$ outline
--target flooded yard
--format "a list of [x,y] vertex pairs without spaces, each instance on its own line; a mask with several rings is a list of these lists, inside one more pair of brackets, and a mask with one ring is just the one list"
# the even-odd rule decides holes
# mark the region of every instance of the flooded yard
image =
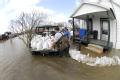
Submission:
[[[38,56],[34,56],[28,51],[26,49],[24,45],[21,41],[16,38],[13,40],[9,40],[5,42],[1,43],[0,44],[0,80],[119,80],[120,78],[120,66],[102,67],[92,67],[82,63],[76,61],[68,57],[54,57],[44,56],[46,57]],[[114,50],[113,50],[110,56],[114,54],[118,54],[119,56],[120,51]]]

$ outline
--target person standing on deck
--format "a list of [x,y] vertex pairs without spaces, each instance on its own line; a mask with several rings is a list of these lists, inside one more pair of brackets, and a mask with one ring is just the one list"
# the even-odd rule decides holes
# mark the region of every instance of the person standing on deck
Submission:
[[64,31],[64,35],[67,39],[68,37],[69,42],[70,40],[70,36],[71,38],[69,30],[68,31],[67,27],[65,27]]

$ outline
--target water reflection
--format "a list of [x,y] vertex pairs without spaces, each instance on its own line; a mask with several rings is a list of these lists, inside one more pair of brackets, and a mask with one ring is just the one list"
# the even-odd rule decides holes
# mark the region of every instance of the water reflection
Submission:
[[52,57],[32,56],[30,52],[29,54],[29,51],[27,51],[24,45],[21,41],[16,38],[11,42],[10,40],[2,43],[0,45],[0,80],[119,80],[120,76],[119,77],[120,72],[120,68],[119,66],[105,67],[92,67],[88,66],[85,64],[80,63],[75,61],[70,58],[60,57]]

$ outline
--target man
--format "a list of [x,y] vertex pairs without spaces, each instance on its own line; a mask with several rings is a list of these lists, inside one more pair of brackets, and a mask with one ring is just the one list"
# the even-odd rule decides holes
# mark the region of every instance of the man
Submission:
[[70,36],[71,38],[70,34],[69,29],[68,31],[67,27],[65,27],[64,32],[65,37],[68,38],[69,42],[70,40]]
[[59,27],[55,27],[54,30],[55,30],[54,41],[53,45],[52,46],[53,49],[58,49],[58,48],[57,44],[56,44],[61,37],[62,37],[62,33],[60,31]]
[[[68,37],[67,39],[64,35],[64,33],[60,32],[60,31],[59,27],[56,27],[55,30],[56,34],[55,35],[55,43],[53,44],[53,48],[57,48],[55,49],[62,51],[59,55],[61,55],[62,56],[65,52],[65,56],[68,52],[69,50],[69,44]],[[67,53],[66,51],[67,49]]]
[[63,33],[61,32],[60,31],[59,27],[55,27],[55,33],[56,31],[55,38],[55,42],[56,42],[62,37]]

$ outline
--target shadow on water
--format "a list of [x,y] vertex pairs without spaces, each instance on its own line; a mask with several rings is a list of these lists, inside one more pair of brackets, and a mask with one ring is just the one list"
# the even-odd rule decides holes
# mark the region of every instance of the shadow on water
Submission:
[[[103,67],[92,67],[88,66],[85,64],[80,63],[72,59],[67,57],[68,58],[62,57],[56,57],[44,56],[46,57],[38,56],[34,56],[28,51],[26,49],[24,45],[21,41],[16,38],[11,41],[9,40],[5,42],[0,44],[0,80],[119,80],[120,76],[119,77],[120,72],[120,68],[119,66]],[[117,52],[116,50],[117,54],[119,51]]]

